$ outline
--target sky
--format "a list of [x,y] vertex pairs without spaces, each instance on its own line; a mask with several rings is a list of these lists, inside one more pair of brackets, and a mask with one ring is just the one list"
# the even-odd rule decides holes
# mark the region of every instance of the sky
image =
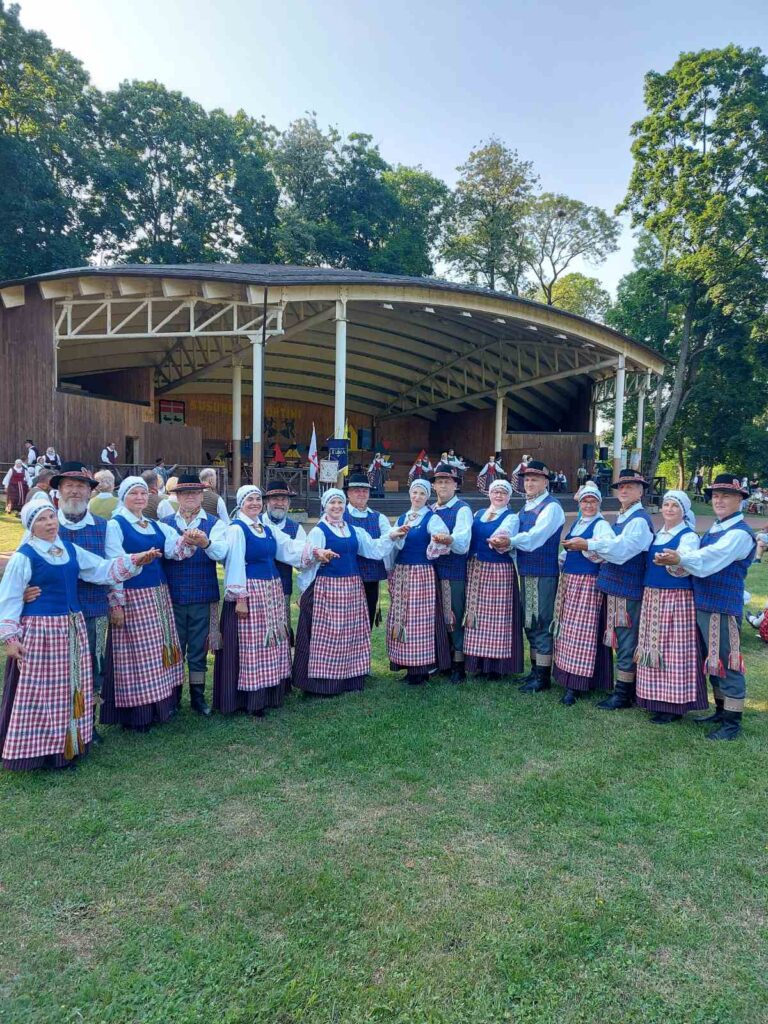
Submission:
[[[205,0],[19,0],[23,25],[45,31],[55,45],[71,51],[86,65],[96,86],[107,91],[127,79],[155,79],[190,96],[207,108],[242,109],[282,129],[307,111],[315,111],[321,126],[335,125],[343,134],[360,130],[372,135],[387,162],[421,166],[453,185],[457,166],[483,141],[494,135],[533,163],[543,188],[612,210],[623,197],[632,167],[630,127],[643,113],[643,77],[650,70],[669,70],[680,52],[720,47],[731,42],[768,51],[768,7],[765,0],[647,0],[643,3],[593,0],[487,0],[473,3],[450,0],[315,0]],[[625,223],[620,250],[599,267],[579,267],[599,278],[613,292],[621,276],[632,269],[633,236]]]

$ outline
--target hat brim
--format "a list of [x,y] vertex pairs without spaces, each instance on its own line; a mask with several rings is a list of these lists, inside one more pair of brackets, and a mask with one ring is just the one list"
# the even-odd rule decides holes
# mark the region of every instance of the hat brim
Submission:
[[640,477],[634,477],[632,478],[621,478],[610,484],[611,489],[616,489],[623,484],[637,484],[647,488],[649,485],[648,481]]
[[189,483],[177,483],[173,488],[172,493],[182,493],[186,492],[190,493],[197,492],[202,492],[206,490],[206,485],[201,483],[197,484]]
[[86,483],[90,486],[92,490],[98,487],[98,481],[94,480],[93,478],[80,473],[60,473],[50,479],[51,487],[55,489],[59,489],[61,483],[67,480]]
[[538,476],[543,478],[549,480],[550,476],[548,472],[543,471],[539,469],[526,469],[521,470],[519,475],[526,476]]
[[725,484],[715,484],[706,486],[704,489],[705,494],[712,494],[718,492],[733,494],[739,494],[745,498],[750,496],[749,490],[740,486],[729,485]]

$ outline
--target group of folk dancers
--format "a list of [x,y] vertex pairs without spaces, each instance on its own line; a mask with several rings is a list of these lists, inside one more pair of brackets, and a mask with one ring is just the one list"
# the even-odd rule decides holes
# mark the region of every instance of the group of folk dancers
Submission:
[[[710,491],[717,521],[701,539],[694,531],[690,502],[684,491],[667,491],[658,533],[642,504],[646,480],[624,469],[615,485],[622,508],[613,526],[601,516],[601,492],[589,482],[579,492],[580,514],[560,546],[566,516],[548,489],[549,471],[534,459],[523,470],[526,501],[519,515],[510,509],[511,485],[501,478],[490,484],[487,507],[475,513],[456,495],[457,469],[439,463],[430,480],[415,478],[410,487],[410,508],[394,524],[368,506],[370,483],[364,474],[350,476],[347,493],[335,488],[323,492],[321,520],[308,533],[288,516],[289,492],[281,485],[240,487],[229,526],[202,509],[204,487],[196,477],[179,477],[177,512],[157,522],[144,517],[149,494],[145,480],[130,476],[120,484],[118,508],[109,523],[87,512],[93,479],[78,463],[66,463],[56,479],[58,511],[43,494],[21,510],[26,534],[0,582],[0,637],[8,656],[0,716],[0,757],[8,770],[71,766],[100,738],[95,729],[95,691],[101,693],[100,722],[142,732],[173,717],[179,707],[186,661],[192,709],[209,716],[204,686],[208,651],[215,651],[213,708],[225,714],[241,711],[259,716],[280,705],[292,685],[310,694],[331,696],[362,688],[371,666],[371,632],[377,621],[380,582],[388,579],[390,597],[385,637],[390,666],[416,687],[440,672],[459,684],[469,675],[508,677],[523,673],[525,634],[532,666],[519,689],[533,695],[559,683],[566,707],[593,689],[609,693],[597,707],[614,710],[640,705],[661,725],[708,706],[705,673],[709,675],[716,702],[711,739],[733,739],[739,734],[746,690],[740,636],[745,578],[755,552],[755,537],[741,515],[742,485],[728,473],[717,477]],[[290,604],[295,568],[301,592],[293,658]],[[224,563],[224,603],[220,612],[217,568]],[[105,646],[99,641],[105,619],[109,624]]]

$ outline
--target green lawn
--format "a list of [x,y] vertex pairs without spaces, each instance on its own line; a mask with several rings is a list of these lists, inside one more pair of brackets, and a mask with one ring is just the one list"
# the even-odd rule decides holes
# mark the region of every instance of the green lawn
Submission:
[[[552,693],[526,698],[509,684],[482,682],[408,689],[387,672],[380,629],[376,632],[374,680],[364,693],[333,700],[290,698],[285,708],[262,720],[195,717],[186,710],[178,720],[143,737],[105,728],[106,742],[75,774],[0,775],[0,1022],[286,1024],[468,1022],[731,1024],[768,1021],[766,873],[768,786],[768,670],[765,650],[746,626],[750,699],[741,742],[710,744],[693,723],[653,728],[642,711],[604,714],[587,701],[565,710]],[[749,582],[756,609],[768,594],[768,567],[757,567]]]

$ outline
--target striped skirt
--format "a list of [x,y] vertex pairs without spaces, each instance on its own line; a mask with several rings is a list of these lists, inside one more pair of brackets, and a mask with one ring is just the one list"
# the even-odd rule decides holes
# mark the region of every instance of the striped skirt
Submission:
[[703,667],[703,655],[697,624],[692,590],[676,590],[649,587],[645,589],[641,609],[636,660],[636,703],[649,711],[681,714],[690,710],[706,709],[708,705]]
[[556,682],[569,689],[580,691],[612,690],[612,649],[601,642],[605,628],[605,597],[596,587],[597,577],[587,574],[561,573],[555,605],[553,657],[553,676]]
[[171,602],[167,585],[148,588],[125,588],[125,624],[121,627],[110,626],[106,650],[100,721],[104,724],[120,724],[127,728],[144,729],[153,723],[166,721],[176,708],[177,696],[174,691],[183,685],[183,665]]
[[389,578],[390,604],[386,626],[387,648],[391,670],[424,669],[424,673],[434,667],[444,671],[451,667],[451,654],[440,589],[436,585],[436,574],[433,565],[412,565],[396,564]]
[[[46,767],[63,767],[70,762],[78,749],[81,754],[87,753],[92,737],[93,697],[92,668],[85,621],[81,613],[70,616],[27,616],[23,618],[20,639],[25,651],[20,661],[9,658],[6,664],[4,689],[0,713],[0,749],[4,768],[20,771]],[[79,691],[79,697],[75,703],[75,690]]]
[[361,576],[335,577],[318,575],[301,597],[299,621],[297,627],[292,681],[294,685],[306,692],[322,695],[337,695],[344,692],[363,689],[365,676],[370,672],[371,650],[368,611]]
[[250,616],[240,620],[235,613],[235,602],[224,601],[221,618],[222,648],[215,653],[213,692],[213,708],[225,714],[243,711],[252,714],[271,708],[280,707],[290,687],[291,666],[289,639],[284,635],[277,644],[268,647],[264,646],[266,620],[263,608],[259,610],[252,594],[252,585],[277,582],[279,590],[275,595],[285,607],[280,581],[248,581]]
[[467,672],[497,675],[520,674],[523,670],[522,618],[517,574],[514,564],[481,561],[473,557],[469,563],[467,580],[464,649]]

